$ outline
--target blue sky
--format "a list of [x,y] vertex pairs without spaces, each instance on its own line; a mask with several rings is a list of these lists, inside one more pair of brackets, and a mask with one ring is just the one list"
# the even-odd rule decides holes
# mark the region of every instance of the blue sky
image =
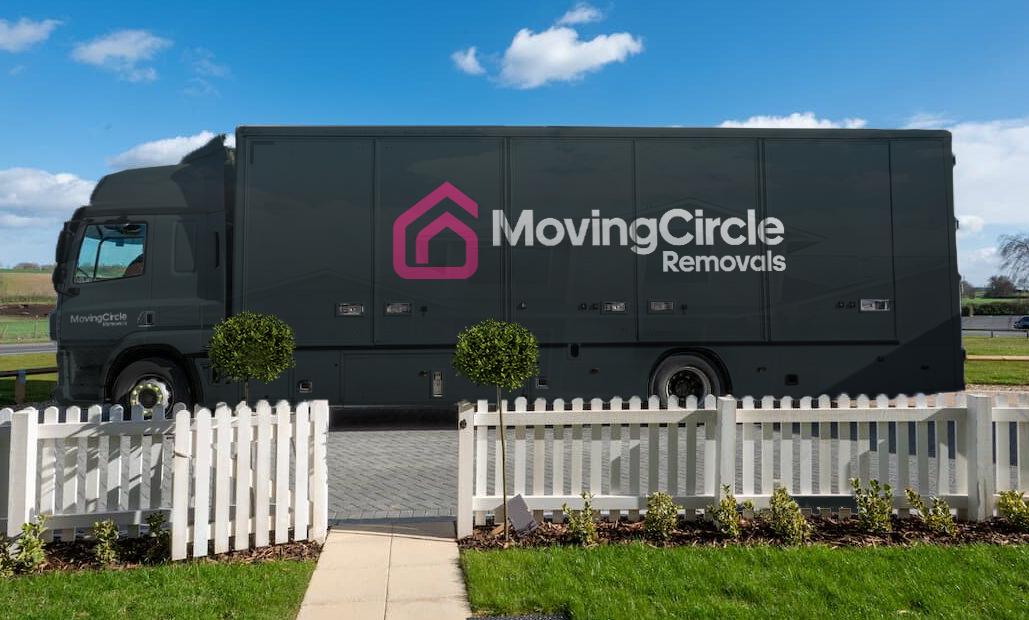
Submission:
[[124,167],[170,163],[217,131],[230,133],[239,124],[438,124],[716,126],[731,122],[756,126],[933,127],[954,132],[956,210],[963,224],[958,240],[962,275],[979,286],[998,270],[996,250],[998,234],[1029,231],[1029,2],[954,2],[768,3],[607,2],[433,3],[200,3],[194,8],[148,3],[103,3],[102,9],[73,2],[8,2],[0,6],[0,264],[50,261],[58,229],[101,176]]

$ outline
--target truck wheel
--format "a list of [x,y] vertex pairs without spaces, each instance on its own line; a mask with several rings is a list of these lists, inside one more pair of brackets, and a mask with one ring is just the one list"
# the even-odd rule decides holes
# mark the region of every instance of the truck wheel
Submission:
[[726,384],[720,372],[708,360],[696,355],[685,354],[671,356],[662,362],[652,376],[650,384],[650,394],[659,396],[662,404],[667,404],[669,396],[676,395],[681,406],[689,395],[695,396],[700,403],[708,394],[722,395]]
[[160,358],[148,358],[131,363],[119,374],[114,386],[113,394],[116,403],[125,406],[129,411],[136,403],[144,407],[144,416],[149,418],[157,405],[164,405],[166,410],[176,403],[181,402],[192,408],[192,401],[185,372],[176,363]]

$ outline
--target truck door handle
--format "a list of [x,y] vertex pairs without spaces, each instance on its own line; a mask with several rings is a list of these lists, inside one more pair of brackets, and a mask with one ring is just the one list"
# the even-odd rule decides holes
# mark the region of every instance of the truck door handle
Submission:
[[143,311],[139,316],[137,322],[137,326],[153,326],[155,323],[155,313],[152,311]]

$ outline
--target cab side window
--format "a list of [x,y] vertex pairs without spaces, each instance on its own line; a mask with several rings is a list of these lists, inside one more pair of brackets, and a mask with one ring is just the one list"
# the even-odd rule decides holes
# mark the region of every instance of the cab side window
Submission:
[[76,265],[74,282],[79,284],[141,275],[144,269],[146,232],[146,225],[142,223],[89,225],[85,230]]

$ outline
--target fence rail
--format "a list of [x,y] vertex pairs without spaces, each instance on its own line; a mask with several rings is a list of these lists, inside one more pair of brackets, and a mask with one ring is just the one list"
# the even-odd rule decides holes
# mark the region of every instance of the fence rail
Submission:
[[301,402],[294,410],[283,400],[273,408],[262,400],[254,410],[242,404],[233,411],[222,403],[214,412],[198,406],[192,413],[180,404],[167,413],[159,407],[149,419],[138,405],[127,415],[121,406],[35,410],[0,410],[0,523],[11,537],[17,536],[23,524],[42,512],[52,516],[48,540],[58,531],[62,540],[74,539],[78,530],[108,517],[128,529],[129,536],[136,536],[149,513],[160,512],[170,516],[173,559],[207,555],[210,542],[216,554],[235,549],[286,542],[292,529],[294,540],[324,540],[327,528],[327,484],[326,437],[328,421],[328,401]]
[[[504,424],[508,431],[509,478],[539,520],[548,512],[559,522],[563,505],[582,507],[581,491],[594,493],[593,506],[615,520],[623,514],[635,520],[646,506],[646,495],[655,491],[669,492],[690,518],[717,499],[722,485],[730,485],[739,500],[752,499],[758,508],[766,507],[775,486],[781,486],[810,505],[828,507],[852,502],[849,478],[876,479],[894,486],[894,507],[905,514],[909,509],[903,488],[942,497],[965,518],[982,521],[993,514],[997,489],[1029,490],[1029,396],[949,394],[908,398],[828,397],[796,399],[709,398],[700,405],[691,397],[682,407],[674,400],[664,409],[657,399],[553,401],[516,399],[513,411],[504,402]],[[499,414],[484,401],[459,404],[458,534],[469,535],[473,524],[484,524],[487,512],[501,510]]]

